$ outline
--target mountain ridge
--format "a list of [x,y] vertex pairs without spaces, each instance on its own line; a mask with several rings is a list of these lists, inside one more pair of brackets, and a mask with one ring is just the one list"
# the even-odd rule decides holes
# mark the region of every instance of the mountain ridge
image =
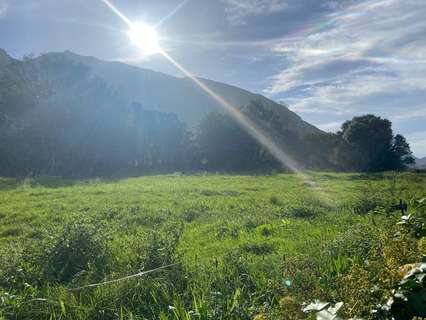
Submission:
[[0,66],[3,66],[9,64],[13,59],[12,57],[8,55],[8,54],[5,49],[0,48]]
[[415,157],[415,159],[416,163],[415,163],[414,167],[420,169],[426,169],[426,157],[419,158]]
[[[197,125],[204,116],[210,112],[225,112],[221,106],[204,92],[188,77],[177,77],[160,72],[116,61],[106,61],[90,56],[82,56],[68,50],[63,52],[53,52],[42,55],[34,59],[35,63],[41,63],[52,60],[72,61],[89,67],[93,76],[101,79],[109,86],[127,99],[129,103],[135,102],[141,103],[144,108],[158,111],[175,113],[192,127]],[[255,99],[272,106],[285,118],[289,118],[288,124],[294,126],[290,129],[296,130],[300,134],[323,132],[321,130],[303,120],[302,118],[284,106],[259,94],[231,85],[203,78],[197,78],[235,107],[241,108]],[[188,106],[188,101],[192,102],[195,106]]]

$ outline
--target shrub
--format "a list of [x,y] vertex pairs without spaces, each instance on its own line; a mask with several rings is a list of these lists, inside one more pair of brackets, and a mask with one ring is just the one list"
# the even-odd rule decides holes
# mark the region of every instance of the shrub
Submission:
[[45,255],[41,258],[44,265],[44,272],[47,279],[63,283],[67,283],[71,281],[78,275],[87,274],[92,279],[100,279],[104,276],[109,259],[106,243],[106,236],[100,233],[99,226],[83,222],[75,222],[66,225],[61,235],[57,238],[52,247],[47,249]]

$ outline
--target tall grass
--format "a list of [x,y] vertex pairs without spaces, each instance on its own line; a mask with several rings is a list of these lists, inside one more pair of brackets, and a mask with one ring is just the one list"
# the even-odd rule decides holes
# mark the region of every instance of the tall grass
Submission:
[[[421,174],[397,174],[389,173],[379,178],[352,174],[312,174],[332,201],[323,203],[293,175],[257,176],[162,176],[93,183],[79,182],[49,185],[45,178],[42,183],[12,183],[8,180],[0,180],[0,319],[275,319],[297,319],[306,317],[301,311],[302,303],[320,299],[326,301],[344,301],[343,315],[370,317],[371,306],[383,301],[400,278],[398,267],[403,264],[417,262],[425,252],[418,238],[395,224],[400,215],[390,209],[402,198],[411,205],[416,198],[426,195],[426,176]],[[174,266],[157,272],[106,285],[74,291],[68,289],[120,278],[169,264]]]

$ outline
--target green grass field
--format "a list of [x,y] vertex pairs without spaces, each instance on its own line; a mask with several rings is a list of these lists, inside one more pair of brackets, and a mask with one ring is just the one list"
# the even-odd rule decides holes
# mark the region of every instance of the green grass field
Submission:
[[[321,173],[311,173],[314,186],[293,174],[247,176],[229,175],[167,175],[115,180],[96,180],[79,181],[54,178],[38,178],[22,180],[0,178],[0,319],[293,319],[304,318],[300,311],[302,303],[320,299],[335,302],[344,301],[343,315],[369,317],[369,308],[384,299],[398,279],[397,267],[404,264],[418,262],[425,253],[425,243],[405,233],[403,239],[391,240],[400,214],[389,209],[401,199],[407,202],[411,211],[416,200],[426,196],[426,173],[391,173],[372,175]],[[174,265],[158,272],[112,284],[74,291],[68,289],[126,276],[168,264]],[[381,293],[373,297],[366,295],[374,285],[380,286]]]

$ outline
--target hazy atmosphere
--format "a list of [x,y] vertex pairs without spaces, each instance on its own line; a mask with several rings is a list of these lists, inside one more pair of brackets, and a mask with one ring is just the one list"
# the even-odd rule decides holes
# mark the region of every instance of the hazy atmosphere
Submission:
[[[391,119],[395,131],[402,133],[407,139],[415,156],[420,157],[426,156],[426,59],[426,3],[422,0],[340,0],[246,0],[130,1],[115,1],[114,5],[132,21],[142,20],[147,24],[156,26],[162,48],[187,69],[198,76],[235,85],[285,103],[305,120],[324,130],[336,132],[343,121],[357,115],[371,113]],[[44,52],[70,50],[79,54],[120,61],[178,76],[183,74],[162,55],[145,55],[128,41],[126,24],[101,1],[72,0],[0,0],[0,47],[16,58],[32,53],[37,55]]]
[[426,320],[426,0],[0,0],[0,320]]

